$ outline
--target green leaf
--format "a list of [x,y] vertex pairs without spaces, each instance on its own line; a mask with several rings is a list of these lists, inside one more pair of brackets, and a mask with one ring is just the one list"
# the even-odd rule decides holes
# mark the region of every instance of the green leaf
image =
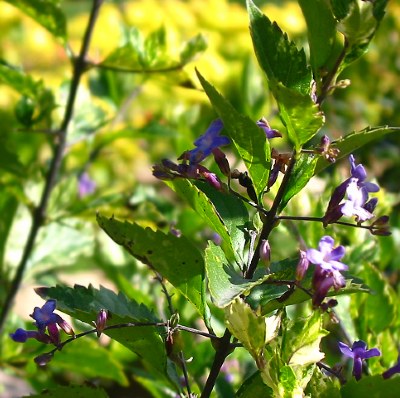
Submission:
[[318,158],[312,155],[302,153],[299,157],[296,162],[293,170],[289,178],[288,185],[281,202],[279,208],[279,212],[283,210],[286,206],[290,199],[303,189],[314,174],[314,170],[317,164]]
[[198,53],[204,51],[207,47],[207,42],[205,36],[201,34],[199,34],[184,43],[183,47],[180,53],[180,57],[181,63],[187,63],[191,61]]
[[183,237],[179,238],[171,234],[166,235],[160,231],[154,231],[149,228],[144,228],[138,225],[119,221],[112,218],[107,218],[97,214],[97,220],[99,225],[116,243],[127,249],[130,254],[144,263],[149,265],[163,276],[193,304],[197,309],[201,316],[205,319],[207,310],[205,302],[205,282],[204,261],[201,254],[198,250],[187,238]]
[[229,265],[221,248],[210,242],[206,250],[205,259],[209,290],[214,303],[218,307],[223,308],[227,306],[242,294],[246,295],[253,288],[261,283],[269,277],[269,275],[265,275],[260,278],[249,280],[242,277]]
[[65,44],[67,39],[66,20],[65,16],[60,6],[58,1],[50,0],[5,0],[32,18]]
[[293,370],[291,366],[286,365],[282,367],[281,366],[280,373],[280,378],[279,376],[280,384],[284,391],[284,396],[291,397],[302,396],[301,391],[298,391],[298,387],[297,382],[296,375]]
[[75,341],[64,348],[61,353],[57,353],[51,361],[51,365],[52,369],[59,370],[63,372],[79,372],[79,375],[86,378],[101,378],[114,381],[123,386],[128,386],[129,382],[124,373],[123,364],[114,358],[114,354],[110,351],[100,345],[96,340],[90,339],[77,339]]
[[281,119],[287,130],[289,138],[296,148],[298,152],[303,145],[315,136],[324,123],[324,118],[323,114],[319,109],[317,105],[312,101],[311,96],[301,94],[280,84],[278,84],[275,91],[275,96],[277,100]]
[[277,336],[280,323],[280,316],[272,316],[268,318],[256,314],[249,305],[244,302],[241,298],[236,298],[229,306],[225,307],[225,324],[234,337],[235,337],[242,343],[244,347],[253,357],[258,365],[263,363],[263,353],[265,344],[267,343]]
[[[338,160],[350,154],[355,152],[356,150],[373,141],[381,138],[390,133],[400,133],[400,127],[378,126],[380,127],[367,127],[362,130],[357,132],[353,132],[338,140],[332,142],[332,145],[340,150],[340,152],[337,158]],[[321,156],[318,160],[315,170],[315,174],[317,174],[323,170],[331,164]]]
[[237,398],[256,398],[254,397],[273,398],[273,393],[271,389],[264,382],[259,371],[257,371],[251,376],[247,379],[245,381],[241,386],[236,395]]
[[265,134],[250,118],[237,112],[235,108],[209,83],[208,83],[197,70],[197,75],[213,107],[223,122],[228,136],[233,140],[234,144],[237,149],[247,168],[256,192],[259,197],[263,192],[268,182],[269,174],[271,166],[270,146]]
[[26,169],[24,165],[20,161],[18,156],[16,152],[8,148],[7,137],[0,137],[0,169],[3,173],[6,172],[14,175],[20,178],[26,178]]
[[17,92],[21,94],[21,97],[15,108],[16,117],[24,126],[28,127],[34,123],[38,122],[49,116],[51,112],[55,107],[55,102],[53,94],[50,90],[45,87],[42,80],[35,81],[30,75],[26,74],[21,70],[11,65],[0,62],[0,82],[11,87]]
[[345,37],[347,42],[346,53],[344,60],[344,66],[354,61],[364,54],[367,50],[370,42],[375,34],[381,20],[383,18],[388,0],[380,0],[376,2],[369,2],[357,0],[348,1],[346,5],[341,1],[333,0],[334,6],[339,12],[336,11],[336,15],[340,14],[338,29]]
[[103,389],[99,388],[94,388],[86,386],[60,386],[52,388],[46,389],[43,393],[25,396],[21,398],[108,398],[107,393]]
[[304,366],[318,362],[324,357],[324,353],[320,352],[319,348],[322,337],[326,336],[328,332],[322,329],[322,316],[318,311],[314,311],[308,318],[299,318],[294,321],[290,321],[287,329],[285,329],[285,334],[283,339],[284,345],[282,349],[282,358],[284,362],[292,366],[299,365]]
[[204,192],[211,201],[215,208],[219,217],[223,222],[227,229],[232,243],[231,244],[237,260],[241,264],[243,264],[243,255],[247,237],[248,235],[247,230],[250,222],[249,213],[243,201],[233,195],[216,190],[206,183],[202,182],[198,182],[196,185]]
[[306,95],[310,93],[311,81],[311,71],[307,64],[304,49],[298,50],[295,44],[289,40],[286,34],[284,34],[276,23],[272,23],[254,4],[251,0],[247,0],[247,8],[250,18],[250,30],[256,55],[259,63],[266,74],[274,92],[275,84],[281,83],[286,87],[299,94]]
[[[57,300],[57,309],[77,319],[90,325],[95,320],[100,309],[108,309],[113,316],[107,321],[107,325],[119,324],[129,322],[157,322],[159,321],[151,311],[146,307],[127,297],[121,293],[117,294],[103,287],[98,290],[92,287],[91,285],[87,288],[76,284],[74,288],[59,286],[48,288],[40,288],[35,290],[42,298],[46,299],[51,298]],[[103,332],[139,355],[150,367],[160,375],[168,379],[167,370],[167,358],[164,341],[161,335],[164,331],[153,326],[146,326],[142,327],[134,327],[114,329]]]
[[182,199],[186,200],[196,213],[221,237],[222,241],[221,247],[228,258],[233,260],[242,254],[240,253],[236,253],[233,247],[233,243],[230,235],[227,226],[214,205],[204,192],[203,192],[188,180],[186,179],[176,179],[169,181],[164,182],[179,195]]
[[310,48],[310,60],[314,75],[318,84],[320,80],[321,72],[327,72],[331,70],[343,47],[339,40],[336,28],[337,22],[333,14],[328,1],[324,0],[299,0],[299,4],[301,8],[306,21],[308,33],[308,40]]
[[383,397],[388,398],[398,398],[399,393],[400,389],[400,377],[394,377],[388,380],[383,379],[381,375],[375,375],[373,376],[364,376],[361,380],[357,381],[353,379],[346,383],[341,389],[341,397],[344,398],[365,397],[372,398],[379,398]]

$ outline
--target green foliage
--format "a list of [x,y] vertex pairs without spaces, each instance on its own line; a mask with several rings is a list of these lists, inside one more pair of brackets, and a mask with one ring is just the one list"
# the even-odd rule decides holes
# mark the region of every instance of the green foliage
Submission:
[[40,24],[63,43],[65,43],[67,39],[66,19],[64,14],[60,7],[59,0],[5,0],[14,6],[17,7]]
[[[29,397],[38,398],[46,397],[53,398],[107,398],[108,396],[104,390],[100,388],[96,388],[85,386],[60,386],[53,388],[49,389],[40,394],[29,395]],[[29,398],[27,396],[23,398]]]
[[265,135],[263,131],[249,118],[237,112],[227,100],[223,98],[221,94],[197,72],[198,77],[215,110],[224,123],[227,134],[233,141],[237,149],[239,154],[245,163],[254,186],[254,188],[258,196],[262,194],[268,182],[270,166],[271,166],[270,147]]
[[368,376],[359,381],[352,380],[347,383],[341,389],[341,398],[348,398],[360,396],[367,396],[373,398],[378,398],[384,396],[384,397],[393,398],[397,397],[400,384],[400,378],[395,378],[387,380],[384,380],[381,375],[376,375],[372,376]]

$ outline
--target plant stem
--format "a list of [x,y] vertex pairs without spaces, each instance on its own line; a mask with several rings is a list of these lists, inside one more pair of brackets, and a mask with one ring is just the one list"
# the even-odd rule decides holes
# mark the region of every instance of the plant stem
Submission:
[[33,214],[31,227],[28,236],[21,259],[2,308],[0,315],[0,334],[4,325],[6,319],[10,311],[15,297],[21,284],[28,261],[32,253],[36,240],[38,232],[45,222],[47,208],[51,193],[56,184],[64,155],[67,139],[67,133],[68,127],[72,119],[76,96],[81,77],[87,69],[86,58],[99,9],[104,0],[93,0],[93,3],[87,27],[84,36],[80,52],[77,58],[73,60],[73,74],[69,94],[63,119],[60,127],[57,132],[58,142],[55,148],[40,201]]
[[218,376],[221,368],[226,358],[232,351],[232,347],[230,343],[231,335],[230,331],[226,328],[224,335],[220,339],[218,346],[210,372],[203,390],[200,398],[209,398],[216,382]]
[[283,179],[273,203],[265,218],[256,249],[249,267],[245,275],[246,280],[252,278],[258,264],[260,257],[260,248],[262,241],[268,239],[271,232],[274,227],[277,220],[277,214],[279,206],[283,198],[288,182],[296,161],[296,154],[297,153],[293,152],[290,162],[287,168]]

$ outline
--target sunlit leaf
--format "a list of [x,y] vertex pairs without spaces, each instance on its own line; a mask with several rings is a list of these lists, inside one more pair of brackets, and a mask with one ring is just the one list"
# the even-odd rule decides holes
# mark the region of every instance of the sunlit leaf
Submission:
[[188,239],[183,236],[179,238],[171,234],[166,235],[159,231],[154,231],[149,228],[144,228],[138,225],[119,221],[113,218],[107,218],[97,214],[97,220],[101,228],[118,244],[124,247],[133,256],[157,271],[164,277],[190,301],[197,309],[203,318],[206,318],[205,291],[205,282],[204,261],[201,254],[198,250]]
[[14,6],[19,8],[23,12],[31,17],[56,37],[65,42],[67,38],[66,21],[65,15],[60,7],[59,1],[53,0],[5,0]]
[[263,381],[259,371],[257,371],[251,376],[247,379],[244,382],[241,386],[236,395],[237,398],[252,398],[256,397],[273,398],[273,392]]
[[270,276],[266,275],[250,280],[242,278],[229,264],[221,248],[210,242],[206,252],[205,260],[206,264],[206,271],[210,293],[215,305],[222,308],[227,306],[238,297],[243,294],[247,294],[250,290],[261,283]]
[[287,188],[285,192],[279,207],[279,211],[283,210],[291,198],[294,196],[304,188],[314,174],[314,170],[317,163],[318,158],[312,155],[308,154],[300,154],[299,158],[298,158],[291,174],[288,181]]
[[312,397],[327,398],[341,398],[340,389],[340,383],[337,378],[331,377],[325,374],[316,366],[312,377],[306,388],[305,392],[308,396]]
[[342,398],[366,397],[373,398],[378,398],[382,397],[389,398],[397,398],[400,390],[400,377],[394,377],[388,380],[383,379],[381,375],[376,375],[372,376],[363,376],[361,380],[357,381],[353,379],[347,382],[340,390]]
[[[299,94],[306,95],[310,93],[311,83],[311,71],[307,64],[304,49],[298,50],[295,44],[289,40],[286,34],[282,32],[278,25],[270,21],[254,4],[251,0],[247,0],[247,7],[250,18],[250,30],[256,55],[259,63],[266,74],[270,83],[274,86],[278,83],[282,83],[286,87]],[[273,87],[270,88],[274,91]]]
[[204,51],[207,47],[207,43],[206,38],[201,34],[196,35],[196,36],[184,43],[183,47],[180,53],[180,59],[182,63],[186,63],[190,61],[200,52]]
[[[361,131],[353,132],[340,139],[333,142],[332,145],[340,150],[337,160],[347,156],[367,144],[373,141],[381,138],[390,133],[396,133],[400,134],[400,127],[378,126],[380,127],[367,127]],[[317,174],[323,170],[331,164],[321,156],[318,160],[315,170],[315,174]]]
[[205,80],[199,72],[197,72],[198,77],[214,109],[223,121],[226,133],[233,141],[237,149],[247,168],[256,192],[259,197],[263,193],[268,181],[271,164],[270,146],[265,134],[250,118],[237,112],[235,108],[209,83]]

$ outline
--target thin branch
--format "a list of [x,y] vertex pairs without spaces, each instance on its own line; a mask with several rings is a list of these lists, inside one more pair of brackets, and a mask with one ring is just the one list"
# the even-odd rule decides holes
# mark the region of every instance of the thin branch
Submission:
[[179,361],[180,362],[183,373],[184,378],[187,391],[188,395],[188,397],[191,397],[191,390],[188,375],[186,364],[186,360],[185,359],[182,351],[180,351],[178,355]]
[[88,61],[87,64],[90,68],[98,68],[111,71],[123,73],[138,74],[154,74],[171,72],[180,70],[187,64],[179,63],[175,65],[163,67],[157,69],[135,68],[126,68],[113,65],[110,65]]
[[325,370],[327,372],[338,378],[341,384],[343,385],[345,382],[345,380],[341,374],[333,369],[327,365],[321,362],[317,362],[316,364],[321,370],[321,368]]
[[45,184],[38,207],[34,211],[31,227],[28,236],[21,259],[2,308],[0,315],[0,333],[11,308],[15,297],[21,284],[27,264],[33,250],[36,241],[37,235],[46,218],[46,213],[51,193],[56,184],[63,158],[67,139],[67,133],[68,127],[72,119],[76,96],[81,77],[87,69],[86,64],[86,58],[95,24],[99,11],[100,7],[104,0],[94,0],[87,27],[84,36],[81,49],[78,57],[74,60],[72,80],[70,85],[70,89],[63,120],[57,133],[59,139],[54,151]]
[[[175,310],[172,303],[172,297],[169,293],[167,289],[162,276],[159,272],[155,271],[156,275],[155,279],[160,283],[161,287],[162,290],[165,296],[167,301],[168,307],[170,314],[170,316],[174,314],[175,312]],[[152,268],[153,270],[155,269],[153,268]]]

